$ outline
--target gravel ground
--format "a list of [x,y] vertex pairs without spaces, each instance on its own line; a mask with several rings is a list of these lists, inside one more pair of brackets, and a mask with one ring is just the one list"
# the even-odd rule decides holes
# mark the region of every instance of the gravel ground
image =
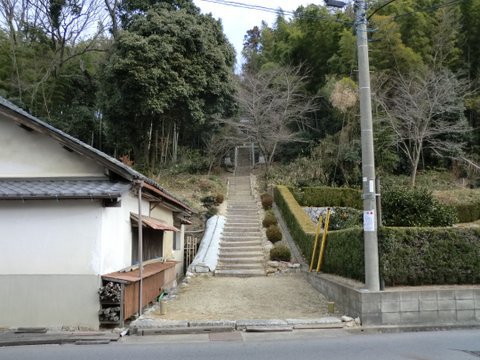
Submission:
[[145,312],[144,317],[159,320],[229,320],[252,319],[286,319],[293,318],[298,319],[319,318],[327,315],[327,300],[307,282],[303,274],[297,273],[279,276],[242,278],[198,276],[190,278],[187,286],[180,286],[176,297],[167,302],[167,312],[161,316],[157,305]]

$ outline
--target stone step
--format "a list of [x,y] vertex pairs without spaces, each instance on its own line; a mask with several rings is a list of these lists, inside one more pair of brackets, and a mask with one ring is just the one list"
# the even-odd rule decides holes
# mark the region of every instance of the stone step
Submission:
[[257,226],[253,225],[246,225],[244,224],[235,226],[227,224],[224,228],[224,233],[226,232],[230,233],[231,232],[239,233],[250,232],[256,232],[256,233],[260,232],[260,229],[258,225]]
[[240,234],[242,238],[257,238],[261,237],[262,234],[259,228],[255,231],[238,231],[240,232],[232,231],[224,231],[222,235],[223,235],[223,239],[227,239],[232,237],[236,237],[238,238]]
[[253,201],[248,204],[244,203],[237,205],[239,204],[232,204],[230,203],[228,204],[226,209],[229,210],[256,210],[260,209],[256,202]]
[[215,276],[222,276],[243,277],[264,276],[266,276],[266,273],[264,269],[258,269],[249,270],[245,269],[241,270],[235,269],[227,270],[217,269],[219,270],[215,270]]
[[259,245],[243,246],[229,246],[225,247],[220,245],[219,250],[219,255],[228,255],[233,254],[241,256],[254,253],[262,253],[263,251],[263,247]]
[[226,241],[222,240],[220,246],[221,249],[228,248],[242,247],[249,246],[262,246],[262,241],[257,239],[258,240],[242,240]]
[[264,259],[263,253],[261,248],[259,248],[253,251],[245,251],[244,249],[240,249],[236,248],[235,250],[230,249],[229,251],[225,251],[221,250],[219,252],[219,258],[259,258]]
[[226,216],[227,214],[227,218],[231,217],[235,218],[240,216],[254,218],[254,217],[259,218],[258,210],[247,211],[243,210],[228,210]]
[[231,219],[227,218],[226,224],[230,225],[231,224],[238,224],[242,225],[247,224],[260,224],[260,221],[257,215],[257,217],[252,216],[254,217],[242,217],[240,218],[236,217]]
[[221,240],[221,244],[235,244],[240,242],[247,243],[251,242],[258,243],[256,242],[261,243],[263,237],[259,236],[246,236],[235,235],[231,236],[222,236]]
[[216,270],[247,270],[256,269],[261,270],[259,269],[264,269],[261,263],[242,263],[236,264],[238,263],[232,263],[224,264],[220,262],[217,265]]
[[227,206],[227,210],[246,210],[259,209],[259,208],[256,203],[253,203],[249,204],[243,204],[239,205],[235,204],[236,205],[231,205]]
[[259,213],[257,212],[244,212],[246,213],[238,214],[227,214],[227,220],[229,219],[234,220],[255,220],[253,219],[259,220],[260,218]]
[[264,257],[262,256],[238,257],[228,257],[220,256],[218,260],[218,264],[223,265],[232,265],[230,264],[237,265],[241,265],[239,264],[246,265],[250,265],[259,266],[263,265],[264,261]]
[[250,196],[243,198],[238,197],[237,199],[231,199],[233,198],[229,196],[227,205],[233,205],[231,204],[238,205],[250,205],[255,203],[256,205],[257,201],[256,200],[253,196],[251,198]]
[[245,220],[244,222],[239,222],[235,220],[233,220],[229,221],[228,218],[225,224],[225,227],[250,227],[261,228],[260,226],[261,222],[257,219],[253,219],[250,221]]

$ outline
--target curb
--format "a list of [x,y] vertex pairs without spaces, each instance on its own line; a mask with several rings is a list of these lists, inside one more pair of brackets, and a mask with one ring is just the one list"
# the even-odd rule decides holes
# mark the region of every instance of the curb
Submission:
[[192,334],[222,332],[242,331],[251,332],[272,332],[289,331],[307,329],[337,329],[345,327],[345,323],[338,318],[332,317],[314,319],[285,319],[287,320],[276,319],[266,320],[262,319],[227,320],[205,321],[206,320],[184,321],[167,321],[161,322],[147,321],[146,326],[137,326],[133,325],[131,328],[131,333],[140,336],[170,334]]
[[111,342],[115,342],[119,339],[120,335],[106,334],[97,334],[87,335],[83,334],[79,335],[68,333],[63,334],[59,333],[49,334],[48,332],[44,333],[17,333],[10,331],[5,332],[0,332],[0,347],[19,346],[35,345],[64,344],[91,345],[104,344],[108,344]]
[[352,333],[374,334],[389,333],[419,332],[438,331],[463,330],[480,329],[480,324],[464,325],[459,325],[453,324],[451,325],[407,325],[399,326],[395,325],[375,326],[364,326],[356,328],[346,328],[345,330]]

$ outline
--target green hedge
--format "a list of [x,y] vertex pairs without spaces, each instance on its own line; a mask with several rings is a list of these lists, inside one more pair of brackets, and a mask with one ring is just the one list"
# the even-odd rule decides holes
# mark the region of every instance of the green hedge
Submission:
[[330,207],[336,206],[341,207],[349,207],[357,209],[363,209],[363,204],[361,195],[361,191],[349,188],[318,187],[306,187],[297,195],[297,199],[300,204],[304,206],[321,207],[329,206]]
[[359,228],[350,228],[350,229],[334,231],[329,232],[327,238],[327,242],[322,269],[323,272],[337,274],[349,278],[364,282],[364,254],[363,229]]
[[308,260],[309,261],[311,254],[313,241],[315,234],[315,227],[310,219],[303,209],[298,203],[288,188],[284,186],[276,186],[274,192],[274,198],[283,218],[287,225],[294,239],[301,250]]
[[470,228],[381,228],[379,232],[379,248],[381,273],[387,285],[466,284],[480,283],[480,229]]
[[480,189],[458,189],[460,190],[440,191],[434,192],[434,196],[442,203],[453,207],[456,211],[459,223],[463,223],[472,222],[480,219]]
[[[457,284],[480,283],[480,229],[448,228],[409,228],[381,227],[378,232],[380,264],[380,274],[387,285]],[[323,271],[362,281],[364,281],[364,264],[363,231],[360,227],[329,232],[324,262]],[[293,237],[310,263],[312,248],[315,235],[315,227],[291,193],[287,187],[277,186],[275,190],[275,201]]]

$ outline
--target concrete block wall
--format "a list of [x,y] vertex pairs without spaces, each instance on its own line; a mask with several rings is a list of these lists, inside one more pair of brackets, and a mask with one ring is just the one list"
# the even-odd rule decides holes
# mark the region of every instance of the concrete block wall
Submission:
[[360,317],[363,325],[472,325],[480,325],[480,286],[423,287],[404,289],[394,289],[378,292],[370,292],[360,289],[356,289],[340,283],[322,274],[308,273],[308,280],[314,287],[325,295],[329,300],[334,301],[340,306],[345,314],[356,317]]

